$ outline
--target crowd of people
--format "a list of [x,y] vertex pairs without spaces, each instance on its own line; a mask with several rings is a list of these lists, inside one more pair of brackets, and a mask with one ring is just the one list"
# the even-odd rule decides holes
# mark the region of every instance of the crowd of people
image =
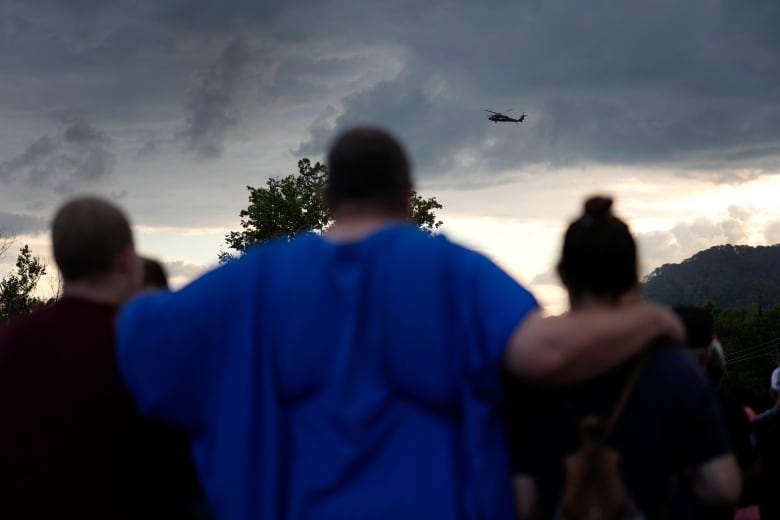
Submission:
[[[627,225],[612,213],[612,199],[593,196],[566,232],[558,272],[570,296],[571,312],[547,318],[531,293],[489,259],[438,234],[431,237],[409,221],[409,201],[413,188],[409,162],[401,142],[382,129],[360,126],[338,136],[327,153],[328,177],[323,198],[335,221],[322,233],[266,243],[173,292],[159,263],[138,257],[129,220],[117,206],[100,198],[80,197],[67,202],[54,216],[51,233],[55,260],[63,278],[62,298],[44,308],[6,323],[0,330],[0,518],[64,519],[499,518],[607,518],[598,506],[585,505],[583,489],[599,479],[586,472],[596,451],[610,461],[608,481],[625,496],[610,518],[714,518],[761,513],[763,518],[780,518],[761,500],[747,513],[742,477],[752,473],[757,483],[778,482],[775,439],[780,417],[772,409],[742,430],[734,428],[725,403],[696,361],[708,362],[713,333],[695,330],[699,310],[669,308],[640,299],[636,245]],[[748,443],[748,456],[735,456],[742,440]],[[572,486],[585,473],[587,486]]]

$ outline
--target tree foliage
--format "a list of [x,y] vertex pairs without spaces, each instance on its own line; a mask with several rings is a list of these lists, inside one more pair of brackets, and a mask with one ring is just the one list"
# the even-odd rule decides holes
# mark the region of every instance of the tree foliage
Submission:
[[4,234],[0,229],[0,258],[5,257],[8,250],[10,249],[14,242],[13,237],[4,236]]
[[643,291],[647,298],[671,305],[684,304],[701,305],[709,301],[720,307],[743,307],[760,303],[767,307],[780,303],[780,245],[755,247],[747,246],[721,245],[699,252],[678,264],[666,264],[654,270],[645,280]]
[[421,229],[431,234],[444,223],[436,217],[435,210],[442,209],[442,206],[434,196],[426,199],[422,197],[415,192],[413,192],[410,199],[411,217],[414,222],[416,222]]
[[780,364],[780,245],[752,247],[748,246],[720,245],[699,252],[678,264],[666,264],[654,270],[645,280],[643,291],[646,297],[670,305],[697,305],[705,307],[713,315],[716,333],[724,349],[727,359],[727,378],[723,383],[758,411],[771,405],[767,401],[769,377],[773,369]]
[[26,245],[21,248],[14,267],[0,282],[0,322],[5,321],[17,315],[29,312],[41,306],[44,302],[39,298],[32,295],[40,279],[46,272],[46,266],[39,257],[33,256],[28,246]]
[[[319,162],[312,165],[309,159],[305,158],[298,161],[298,172],[281,178],[269,177],[265,187],[258,188],[247,186],[249,193],[249,205],[239,213],[241,230],[228,233],[225,238],[228,248],[240,255],[250,246],[280,237],[286,237],[290,241],[302,232],[321,232],[332,222],[332,217],[321,202],[321,193],[326,181],[327,167]],[[435,211],[443,206],[433,197],[426,199],[413,192],[410,201],[413,220],[424,230],[431,233],[442,225],[442,221],[437,219]],[[235,256],[229,252],[220,252],[219,259],[223,262]]]
[[741,397],[743,401],[760,411],[773,404],[767,400],[770,374],[774,368],[780,365],[780,304],[767,309],[755,306],[741,307],[719,307],[709,301],[704,307],[713,315],[716,335],[723,346],[727,360],[725,385]]

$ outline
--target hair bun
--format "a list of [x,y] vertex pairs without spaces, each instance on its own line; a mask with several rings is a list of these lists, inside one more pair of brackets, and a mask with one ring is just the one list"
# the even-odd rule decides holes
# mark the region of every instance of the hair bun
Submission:
[[610,197],[596,196],[590,198],[585,202],[584,209],[584,214],[596,218],[602,218],[607,216],[610,214],[613,201]]

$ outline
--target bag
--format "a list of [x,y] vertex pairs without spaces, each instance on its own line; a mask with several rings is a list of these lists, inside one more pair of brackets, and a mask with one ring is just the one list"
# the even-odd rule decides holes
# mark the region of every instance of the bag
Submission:
[[580,423],[581,442],[579,449],[567,457],[564,462],[565,478],[563,497],[555,516],[555,520],[642,520],[646,517],[638,508],[630,496],[620,476],[620,454],[606,442],[615,426],[644,365],[647,355],[638,360],[605,426],[599,417],[591,415],[582,419]]

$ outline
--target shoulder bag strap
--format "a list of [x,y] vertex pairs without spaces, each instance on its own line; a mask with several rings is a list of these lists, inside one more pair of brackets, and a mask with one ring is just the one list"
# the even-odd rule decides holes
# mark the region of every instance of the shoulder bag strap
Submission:
[[608,438],[620,417],[646,363],[651,351],[652,347],[648,347],[639,355],[634,368],[628,379],[608,420],[603,429],[603,439]]

